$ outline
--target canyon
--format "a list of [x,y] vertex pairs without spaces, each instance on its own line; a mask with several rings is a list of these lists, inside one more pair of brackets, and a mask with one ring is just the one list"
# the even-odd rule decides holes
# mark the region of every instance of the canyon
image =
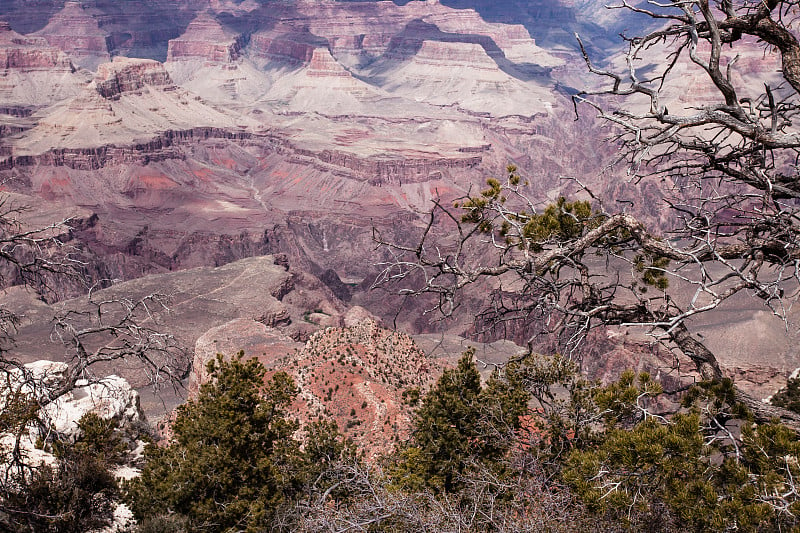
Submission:
[[[456,321],[444,322],[424,312],[426,307],[371,288],[389,252],[376,249],[374,234],[400,244],[416,244],[434,199],[446,203],[477,190],[512,162],[529,181],[523,192],[541,205],[590,189],[608,202],[626,206],[659,228],[669,226],[658,206],[659,184],[626,182],[623,169],[612,167],[615,151],[592,112],[575,113],[571,95],[598,82],[587,72],[571,34],[577,30],[610,65],[621,60],[607,53],[620,48],[614,36],[634,19],[606,14],[597,0],[488,2],[481,0],[380,2],[215,0],[83,0],[79,1],[7,0],[0,5],[0,182],[19,204],[32,205],[40,217],[71,218],[69,240],[90,267],[86,273],[107,298],[163,292],[172,299],[163,324],[195,358],[189,393],[202,383],[203,362],[220,350],[229,354],[245,348],[272,369],[290,366],[304,393],[299,410],[332,412],[353,438],[387,449],[410,422],[400,395],[406,387],[425,386],[464,348],[478,304],[476,295]],[[778,357],[750,361],[744,347],[724,362],[764,397],[800,363],[800,353],[770,319],[744,304],[724,323],[700,323],[707,335],[738,347],[745,327],[757,327]],[[23,317],[15,351],[23,360],[63,354],[63,346],[49,342],[50,319],[64,309],[87,311],[80,286],[65,284],[48,303],[14,286],[2,296],[3,305]],[[623,366],[670,367],[670,359],[662,353],[642,363],[647,339],[616,340],[615,330],[595,341],[596,376],[609,377]],[[155,418],[160,402],[133,369],[111,367],[102,371],[121,374],[142,391],[144,409]],[[437,337],[450,347],[439,357],[421,355],[435,350]],[[396,356],[405,361],[395,376],[384,367]],[[742,59],[754,69],[772,68],[764,63]],[[310,379],[331,374],[336,367],[337,381]],[[388,325],[415,336],[389,332]],[[170,407],[180,400],[167,394]]]

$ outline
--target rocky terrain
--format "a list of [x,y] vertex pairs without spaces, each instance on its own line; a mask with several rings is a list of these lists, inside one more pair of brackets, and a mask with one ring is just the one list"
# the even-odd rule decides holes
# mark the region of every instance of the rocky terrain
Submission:
[[[112,278],[127,279],[170,269],[216,264],[259,253],[287,253],[297,266],[334,282],[341,297],[361,294],[374,275],[372,226],[410,240],[434,198],[461,195],[514,160],[536,176],[531,191],[543,199],[556,197],[568,184],[557,176],[600,170],[602,145],[585,145],[585,153],[560,148],[575,130],[589,126],[562,120],[570,111],[569,100],[554,90],[552,72],[567,60],[540,47],[525,26],[485,21],[477,11],[431,2],[298,3],[274,5],[188,2],[159,5],[130,0],[116,6],[106,2],[69,2],[38,22],[15,2],[4,6],[8,34],[25,30],[43,51],[60,45],[63,65],[72,65],[60,78],[50,78],[52,96],[3,119],[8,125],[0,141],[0,173],[16,191],[93,211],[98,216],[92,231],[81,234]],[[232,240],[240,243],[237,251],[221,254],[210,251]],[[81,37],[68,42],[56,38],[74,26]],[[14,74],[37,65],[31,58],[29,65],[14,63]],[[128,20],[127,41],[120,36],[122,20]],[[155,31],[171,20],[171,31]],[[159,53],[142,53],[153,45]]]
[[[70,392],[47,404],[37,416],[39,423],[47,422],[51,431],[59,435],[60,441],[73,444],[83,435],[79,424],[85,415],[95,415],[105,421],[111,421],[119,428],[120,446],[117,451],[121,460],[110,473],[117,479],[129,479],[138,474],[138,469],[129,466],[140,461],[145,445],[141,431],[148,423],[141,408],[138,394],[125,379],[111,374],[91,383],[82,381]],[[38,360],[6,373],[0,393],[0,408],[5,412],[13,410],[20,394],[35,395],[40,402],[67,379],[68,367],[67,363]],[[54,447],[46,447],[36,423],[31,422],[15,433],[13,423],[5,425],[0,433],[0,472],[6,479],[12,476],[15,463],[10,450],[14,450],[34,471],[44,466],[56,466],[61,456]],[[114,520],[119,527],[109,527],[108,531],[119,531],[132,520],[131,514],[125,505],[117,501],[112,504]]]
[[328,326],[316,332],[304,343],[299,343],[277,330],[251,320],[238,319],[208,331],[197,342],[190,381],[190,392],[195,394],[200,384],[208,380],[204,366],[219,353],[231,354],[241,349],[257,358],[271,371],[284,370],[292,376],[300,392],[291,411],[305,424],[318,418],[334,419],[343,433],[372,455],[390,451],[397,441],[408,437],[412,409],[404,399],[403,393],[411,388],[425,389],[440,375],[442,370],[456,358],[457,353],[428,357],[408,335],[381,326],[363,309],[355,307],[342,317],[336,317],[321,309],[312,310],[305,315],[304,320],[329,324],[339,322],[342,326]]
[[[0,4],[0,181],[20,202],[35,206],[39,223],[75,215],[69,239],[89,266],[87,272],[103,298],[164,292],[173,299],[162,323],[189,353],[213,355],[217,345],[262,356],[271,368],[290,364],[303,387],[307,413],[328,409],[355,438],[373,439],[376,425],[392,428],[386,439],[402,436],[403,412],[398,395],[403,387],[427,384],[429,377],[390,377],[378,370],[392,351],[374,339],[364,342],[351,330],[315,334],[322,327],[343,327],[348,306],[360,305],[377,319],[418,335],[426,354],[447,343],[450,356],[472,330],[471,306],[454,322],[432,322],[423,305],[369,290],[385,255],[374,246],[373,229],[392,242],[415,243],[434,198],[449,201],[477,189],[512,162],[529,181],[524,191],[542,205],[580,192],[575,176],[607,202],[618,201],[657,226],[669,226],[659,206],[661,184],[627,182],[621,169],[609,167],[614,150],[590,112],[576,117],[570,94],[594,83],[576,50],[573,32],[580,31],[592,53],[612,64],[620,64],[616,34],[637,21],[602,10],[597,0],[487,2],[480,0],[273,2],[250,0],[80,0],[6,0]],[[800,354],[775,322],[742,305],[723,323],[702,324],[705,332],[724,332],[728,363],[761,394],[800,364]],[[66,285],[46,303],[20,288],[9,288],[1,302],[24,316],[16,349],[23,359],[63,356],[63,347],[50,342],[49,319],[60,309],[87,310],[78,285]],[[598,353],[617,354],[594,373],[604,377],[623,365],[639,366],[650,347],[648,339],[616,340],[614,332],[596,340]],[[756,327],[777,357],[750,361],[741,338]],[[408,339],[397,337],[410,368],[423,363]],[[702,85],[694,82],[691,93],[668,95],[680,105],[702,97]],[[745,69],[775,69],[770,62],[744,56],[739,63]],[[108,368],[143,386],[132,369]],[[157,398],[144,394],[145,408],[154,410]],[[495,358],[516,347],[497,346]],[[352,360],[332,356],[350,350]]]
[[[152,307],[153,314],[140,320],[141,325],[171,333],[178,349],[167,363],[187,374],[197,339],[206,332],[236,319],[253,321],[263,327],[272,329],[288,340],[277,355],[283,356],[297,346],[296,341],[304,342],[322,325],[337,325],[341,323],[345,308],[326,286],[312,276],[291,269],[284,256],[260,256],[231,263],[218,267],[203,267],[144,277],[94,292],[90,301],[82,297],[49,305],[41,302],[33,291],[15,287],[7,290],[0,298],[4,307],[20,317],[14,350],[15,355],[25,362],[45,358],[59,361],[69,356],[69,342],[65,344],[53,332],[53,317],[69,315],[72,324],[78,329],[96,325],[94,302],[105,302],[106,321],[115,319],[119,310],[113,302],[132,301],[154,294],[162,295],[167,299],[164,308]],[[144,373],[142,363],[134,360],[118,360],[97,365],[95,372],[101,375],[116,374],[129,380],[133,386],[142,389],[144,410],[153,418],[164,415],[163,404],[174,405],[184,394],[172,390],[171,386],[155,391],[151,388],[152,375]],[[83,338],[88,347],[101,345],[110,339],[104,333]],[[250,345],[244,342],[235,350],[244,349],[257,355]]]

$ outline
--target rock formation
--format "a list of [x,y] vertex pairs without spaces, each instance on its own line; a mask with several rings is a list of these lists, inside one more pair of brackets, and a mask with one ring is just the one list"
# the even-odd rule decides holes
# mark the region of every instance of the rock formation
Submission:
[[523,83],[504,72],[486,50],[486,44],[466,42],[404,39],[388,50],[385,58],[374,65],[373,74],[385,80],[383,87],[391,93],[437,105],[456,105],[477,113],[489,108],[493,115],[547,112],[553,108],[554,103],[552,97],[548,92]]
[[78,1],[67,1],[61,11],[52,17],[46,27],[35,33],[45,38],[52,45],[68,53],[76,64],[93,70],[99,64],[110,60],[109,41],[109,34],[100,28],[97,20],[91,10]]
[[[407,438],[411,420],[411,409],[403,400],[403,392],[410,388],[425,388],[439,376],[444,366],[442,360],[429,358],[417,347],[409,336],[381,327],[362,310],[348,313],[345,327],[330,327],[313,334],[304,345],[295,343],[278,331],[252,321],[236,320],[208,331],[197,342],[190,391],[194,394],[208,378],[204,365],[219,353],[229,356],[240,348],[249,356],[257,357],[271,372],[283,369],[294,378],[300,392],[292,409],[304,425],[322,415],[335,420],[341,431],[372,456],[390,451],[398,440]],[[321,309],[318,315],[327,315]]]
[[[87,163],[89,168],[96,169],[105,164],[105,154],[111,149],[127,146],[133,151],[149,148],[148,142],[161,138],[168,141],[182,130],[207,129],[224,129],[230,132],[240,130],[237,118],[212,108],[174,85],[162,64],[152,60],[117,57],[113,61],[98,66],[93,85],[84,87],[78,95],[62,102],[50,109],[47,115],[13,141],[12,158],[5,163],[9,167],[38,163],[53,164],[66,164],[74,168],[87,168],[80,160],[86,156],[92,156],[96,159]],[[160,148],[165,143],[161,141],[156,146]]]
[[214,18],[210,14],[203,12],[191,22],[184,33],[178,38],[170,40],[167,55],[167,61],[201,60],[218,63],[229,63],[238,58],[243,44],[244,39],[242,35],[224,27]]
[[65,53],[59,49],[51,46],[42,38],[24,36],[13,31],[8,23],[0,21],[0,114],[9,114],[23,118],[29,116],[35,108],[53,103],[76,94],[85,78],[75,74],[75,68]]
[[279,65],[287,65],[291,67],[306,65],[311,62],[314,52],[318,48],[328,46],[328,40],[310,33],[307,28],[294,28],[288,24],[282,24],[276,27],[254,33],[250,38],[249,51],[252,57],[262,60],[266,63],[273,62]]
[[156,87],[173,86],[171,79],[161,64],[155,61],[128,59],[117,56],[112,63],[105,63],[99,66],[95,78],[96,90],[105,99],[118,99],[122,94],[139,91],[148,86]]
[[195,343],[192,371],[189,380],[188,392],[191,397],[197,394],[201,385],[208,382],[207,363],[215,359],[218,353],[230,357],[242,350],[249,357],[256,357],[270,370],[280,369],[279,361],[303,347],[303,345],[280,331],[263,323],[249,318],[239,318],[208,330]]
[[[82,223],[68,232],[70,241],[88,262],[92,280],[121,279],[152,291],[163,285],[202,309],[184,322],[168,323],[190,348],[203,332],[239,319],[228,330],[269,327],[292,339],[304,340],[322,326],[336,326],[344,307],[328,290],[416,332],[467,333],[472,315],[444,325],[430,322],[423,305],[368,291],[387,256],[376,250],[373,235],[412,246],[425,226],[432,200],[449,201],[474,191],[513,162],[530,181],[523,191],[542,204],[580,192],[573,175],[604,199],[637,200],[630,209],[661,227],[669,224],[653,206],[660,190],[655,183],[630,184],[608,168],[614,150],[590,115],[576,118],[569,93],[592,82],[574,48],[573,31],[579,29],[596,49],[629,20],[600,16],[599,0],[490,2],[485,0],[331,2],[96,0],[82,2],[7,0],[0,5],[0,78],[0,179],[8,190],[57,203],[65,211],[80,205]],[[295,283],[281,298],[261,295],[258,304],[211,279],[241,273],[255,268],[251,283]],[[235,263],[245,257],[285,253],[293,276],[272,275],[275,266]],[[219,306],[216,297],[200,298],[179,270],[203,267],[189,274],[241,306]],[[743,56],[738,64],[751,68],[775,68],[771,62]],[[20,353],[28,359],[38,350],[36,342],[20,340]],[[15,292],[20,304],[44,316],[43,308]],[[702,98],[699,85],[689,93],[664,98]],[[800,355],[786,352],[785,365],[795,365]],[[318,314],[323,299],[334,308]]]
[[[50,431],[54,431],[63,439],[74,442],[80,435],[78,423],[84,415],[92,413],[105,420],[114,420],[121,429],[129,430],[146,420],[139,403],[139,395],[122,377],[111,375],[91,383],[79,382],[75,389],[47,404],[40,414],[40,420]],[[53,389],[61,384],[65,378],[69,366],[65,363],[43,360],[27,363],[20,369],[12,369],[4,374],[2,386],[0,386],[0,406],[4,412],[10,408],[5,402],[18,401],[18,394],[34,394],[46,399]],[[40,427],[31,425],[19,442],[29,465],[34,466],[42,462],[50,464],[55,463],[55,457],[36,444],[41,441]],[[4,456],[13,445],[16,436],[0,432],[0,457]],[[3,461],[5,467],[11,463]]]
[[[117,284],[95,293],[95,299],[112,300],[123,297],[135,300],[151,294],[161,294],[169,297],[169,310],[158,315],[158,327],[171,334],[190,357],[200,337],[211,340],[200,342],[198,352],[213,357],[218,350],[229,354],[242,349],[255,350],[259,356],[271,342],[260,340],[255,345],[253,339],[263,339],[265,331],[272,331],[278,345],[276,357],[286,355],[320,328],[320,321],[311,316],[318,310],[328,321],[324,325],[340,325],[345,308],[322,283],[309,275],[289,269],[284,256],[261,256],[232,262],[220,267],[205,267],[155,275]],[[2,305],[23,318],[18,330],[14,355],[25,363],[45,356],[54,361],[64,359],[66,348],[51,336],[52,316],[70,310],[80,313],[91,308],[84,296],[50,306],[43,304],[32,295],[27,298],[13,290],[0,297]],[[148,377],[136,361],[113,361],[98,367],[94,372],[124,376],[134,387],[148,387]],[[153,396],[152,391],[143,390],[143,407],[152,419],[163,415],[163,400],[169,406],[178,401],[173,392],[164,389],[162,399]],[[195,369],[202,372],[206,360],[195,362]],[[236,341],[225,344],[227,337]]]
[[46,40],[41,38],[23,36],[13,31],[8,23],[0,21],[0,68],[7,69],[44,70],[52,73],[64,70],[74,71],[74,68],[66,55],[59,48],[49,46]]

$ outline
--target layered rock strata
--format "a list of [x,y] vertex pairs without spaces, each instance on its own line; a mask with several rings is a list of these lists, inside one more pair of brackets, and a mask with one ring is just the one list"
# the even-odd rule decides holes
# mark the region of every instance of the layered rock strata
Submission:
[[299,66],[306,65],[311,62],[314,52],[318,48],[328,46],[328,40],[312,34],[306,29],[300,29],[284,24],[277,28],[259,31],[251,36],[248,51],[255,58],[271,61],[281,64],[287,64],[291,66]]
[[51,18],[49,24],[35,34],[42,36],[52,45],[68,53],[76,64],[87,68],[94,69],[101,63],[110,60],[109,34],[100,28],[97,20],[89,9],[80,2],[67,1],[62,10]]
[[0,21],[0,112],[18,117],[29,117],[35,108],[50,104],[76,94],[85,78],[75,75],[75,68],[67,55],[41,37],[23,36],[13,31],[8,23]]
[[225,28],[215,19],[207,13],[203,13],[190,23],[185,32],[180,37],[169,41],[167,56],[167,61],[200,60],[216,63],[230,63],[239,57],[244,41],[244,36],[233,31]]
[[95,79],[96,90],[104,99],[117,99],[124,93],[129,93],[139,91],[147,86],[160,87],[174,86],[167,72],[160,63],[150,60],[140,60],[118,57],[112,62],[103,64],[98,67]]
[[49,45],[45,39],[41,38],[23,36],[13,31],[7,22],[0,21],[0,69],[36,70],[40,69],[55,72],[63,70],[75,71],[69,59],[59,48]]

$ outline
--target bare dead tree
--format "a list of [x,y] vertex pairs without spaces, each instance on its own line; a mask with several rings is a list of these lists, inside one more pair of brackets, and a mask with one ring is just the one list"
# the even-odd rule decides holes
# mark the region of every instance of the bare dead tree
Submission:
[[26,285],[44,296],[57,290],[52,284],[53,279],[60,278],[63,283],[64,278],[81,279],[84,266],[77,249],[67,243],[75,220],[69,217],[42,225],[31,222],[32,209],[10,196],[0,196],[0,286]]
[[136,367],[143,375],[146,383],[157,388],[165,384],[173,385],[185,377],[188,371],[189,361],[184,349],[180,347],[171,334],[163,332],[159,327],[159,314],[169,313],[168,298],[159,294],[150,294],[137,300],[120,297],[101,299],[90,293],[88,301],[89,310],[79,311],[68,309],[55,316],[52,337],[65,346],[65,356],[70,365],[68,377],[52,394],[57,396],[73,388],[79,379],[96,379],[91,367],[103,362],[119,361]]
[[[788,313],[800,294],[800,175],[800,128],[796,123],[800,102],[800,45],[791,26],[800,10],[797,1],[763,0],[649,0],[634,6],[625,0],[611,9],[631,10],[658,23],[657,29],[643,36],[622,36],[628,50],[602,68],[594,63],[578,38],[588,69],[608,85],[575,95],[576,114],[588,107],[609,123],[630,183],[652,181],[663,189],[664,211],[672,220],[666,229],[650,226],[633,212],[608,209],[602,199],[586,188],[582,202],[561,200],[543,210],[526,194],[525,182],[511,165],[504,180],[489,179],[487,189],[460,199],[453,208],[437,201],[417,246],[401,246],[375,238],[393,254],[376,283],[405,283],[402,293],[435,295],[439,312],[453,314],[466,287],[479,285],[490,297],[481,318],[491,324],[514,323],[537,324],[537,331],[558,339],[558,348],[572,354],[594,327],[634,327],[643,329],[668,348],[690,360],[701,380],[725,378],[717,357],[692,330],[689,318],[713,311],[735,296],[746,294],[759,300],[790,327]],[[761,421],[776,416],[800,430],[800,417],[739,394]]]
[[[563,486],[555,489],[530,455],[521,451],[510,458],[517,475],[502,478],[488,468],[477,466],[463,480],[465,488],[458,494],[435,494],[431,491],[407,492],[391,486],[391,482],[378,468],[353,461],[334,464],[325,473],[329,483],[325,490],[314,491],[288,509],[274,525],[276,530],[341,533],[378,530],[455,532],[467,531],[528,532],[591,530],[591,522],[581,506]],[[613,530],[610,523],[605,529]]]
[[[99,365],[112,363],[134,369],[145,378],[140,386],[147,383],[157,387],[166,384],[177,385],[189,369],[190,359],[174,338],[160,329],[159,317],[169,311],[167,299],[163,295],[151,294],[139,299],[119,297],[104,300],[101,292],[89,291],[86,301],[75,307],[66,307],[53,318],[51,340],[64,348],[62,361],[65,365],[63,372],[47,372],[25,365],[16,352],[15,339],[20,318],[11,309],[0,307],[0,466],[0,530],[28,511],[6,503],[20,500],[19,496],[42,462],[32,457],[31,445],[39,435],[40,440],[55,437],[47,408],[81,386],[104,382],[96,369]],[[80,253],[69,244],[72,220],[64,219],[50,224],[35,226],[29,222],[26,208],[15,204],[8,198],[0,198],[0,287],[23,286],[42,297],[57,291],[59,283],[65,282],[72,285],[84,279],[85,264],[80,260]]]

